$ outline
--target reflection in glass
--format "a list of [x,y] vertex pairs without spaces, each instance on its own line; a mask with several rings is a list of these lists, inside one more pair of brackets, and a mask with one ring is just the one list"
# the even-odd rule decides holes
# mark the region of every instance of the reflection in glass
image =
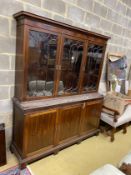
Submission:
[[61,75],[59,84],[58,93],[60,95],[73,93],[77,93],[78,89],[78,82],[80,69],[82,57],[83,49],[83,42],[78,41],[66,38],[65,37],[64,43],[63,54],[61,66]]
[[47,33],[35,31],[30,31],[29,34],[29,58],[28,77],[28,88],[27,86],[29,96],[52,96],[53,92],[54,84],[55,62],[56,58],[57,42],[57,36]]
[[87,60],[85,70],[83,82],[83,91],[85,92],[89,91],[96,90],[97,86],[98,78],[99,78],[99,74],[100,66],[102,62],[103,46],[96,45],[94,44],[90,44],[87,51]]

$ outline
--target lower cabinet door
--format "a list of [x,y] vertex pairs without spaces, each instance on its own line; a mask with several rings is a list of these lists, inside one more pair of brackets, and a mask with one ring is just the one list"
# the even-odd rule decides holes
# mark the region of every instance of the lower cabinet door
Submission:
[[59,142],[64,142],[64,141],[73,139],[73,137],[75,137],[79,135],[79,131],[80,121],[82,105],[80,104],[76,105],[74,105],[66,106],[61,108],[59,114]]
[[24,139],[24,151],[26,156],[28,156],[26,155],[35,151],[39,151],[39,150],[44,148],[47,149],[50,147],[52,147],[54,145],[55,129],[56,125],[56,121],[57,111],[55,110],[47,110],[49,111],[39,112],[26,116],[25,122]]
[[91,131],[97,129],[99,125],[100,117],[102,105],[102,100],[95,100],[97,101],[93,101],[84,103],[84,107],[82,117],[82,122],[81,131],[82,133],[86,133]]

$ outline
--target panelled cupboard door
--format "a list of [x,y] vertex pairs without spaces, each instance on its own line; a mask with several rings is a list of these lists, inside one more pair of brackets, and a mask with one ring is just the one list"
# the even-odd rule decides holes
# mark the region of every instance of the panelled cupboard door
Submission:
[[55,131],[56,121],[57,111],[55,110],[49,110],[44,112],[32,114],[28,116],[26,116],[25,126],[25,130],[24,134],[25,138],[24,140],[25,154],[31,153],[33,152],[41,149],[44,148],[52,147],[54,145],[54,141]]
[[59,142],[62,142],[66,140],[66,139],[70,139],[69,140],[74,137],[79,135],[79,131],[80,121],[82,105],[80,104],[76,105],[66,106],[60,109],[59,116]]
[[81,132],[84,133],[89,132],[98,128],[99,124],[101,110],[102,104],[102,100],[96,100],[98,101],[93,101],[84,103],[83,105],[84,111],[83,109],[82,120],[82,125]]

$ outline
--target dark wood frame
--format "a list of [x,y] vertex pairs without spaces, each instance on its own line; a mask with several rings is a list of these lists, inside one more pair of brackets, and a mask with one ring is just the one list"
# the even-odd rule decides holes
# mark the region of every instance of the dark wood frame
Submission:
[[[15,153],[19,160],[20,166],[24,166],[29,163],[48,155],[52,153],[56,153],[60,150],[75,143],[78,143],[87,138],[91,136],[99,134],[99,126],[100,114],[102,106],[103,100],[103,96],[97,93],[103,64],[104,54],[106,47],[107,41],[109,37],[72,26],[49,19],[32,14],[27,12],[22,11],[14,15],[14,16],[17,21],[17,37],[16,60],[16,65],[15,98],[13,98],[14,109],[13,124],[13,135],[12,139],[11,150]],[[29,30],[33,30],[31,29],[35,29],[38,31],[47,31],[53,33],[58,34],[58,44],[56,61],[55,80],[55,87],[53,96],[49,97],[26,97],[28,60],[29,53],[28,48],[28,36]],[[63,96],[57,96],[57,90],[60,77],[61,67],[61,58],[63,54],[63,50],[62,48],[64,41],[65,36],[72,39],[77,39],[84,42],[83,48],[84,48],[80,71],[78,84],[79,90],[78,94],[71,94]],[[102,62],[100,66],[98,81],[96,86],[97,90],[89,93],[82,93],[82,81],[85,68],[86,61],[88,61],[86,58],[86,51],[90,43],[93,44],[97,44],[104,47],[104,49]],[[32,146],[31,148],[29,144],[31,142]],[[38,137],[40,133],[40,141]],[[35,134],[33,139],[32,134]],[[53,109],[55,112],[51,112]],[[43,125],[39,124],[43,122]],[[45,136],[44,133],[48,133]]]
[[[27,12],[21,12],[14,15],[17,21],[17,56],[17,60],[21,59],[21,62],[19,63],[16,62],[16,70],[17,72],[17,67],[19,67],[22,61],[24,66],[20,68],[23,69],[23,76],[21,84],[21,87],[17,87],[16,85],[16,92],[15,96],[21,100],[21,101],[46,98],[52,98],[54,96],[57,96],[57,92],[58,84],[60,76],[61,64],[61,59],[63,52],[61,45],[63,45],[64,38],[67,37],[72,39],[76,39],[83,42],[84,46],[83,56],[80,71],[78,83],[78,88],[79,86],[78,92],[81,93],[81,84],[85,67],[84,63],[88,62],[87,61],[86,56],[86,50],[89,44],[96,44],[100,45],[104,47],[102,62],[99,74],[96,91],[95,89],[94,91],[95,93],[98,89],[100,79],[102,68],[104,58],[104,54],[106,47],[106,43],[109,38],[109,37],[98,34],[91,32],[78,28],[70,26],[69,25],[58,22],[42,17],[37,16]],[[58,45],[56,59],[56,66],[54,84],[55,84],[53,96],[50,97],[44,97],[46,96],[38,97],[30,97],[26,95],[27,87],[27,79],[28,71],[27,73],[28,65],[28,57],[29,53],[28,48],[28,35],[30,30],[38,31],[43,32],[41,31],[45,31],[48,33],[56,34],[58,37]],[[21,33],[23,32],[24,37],[20,39],[23,39],[20,44],[19,41],[18,43],[20,36],[19,28],[22,30]],[[16,84],[19,84],[19,81],[16,74]],[[20,48],[24,48],[22,52],[23,53],[19,53]],[[20,54],[23,56],[23,61],[19,56]],[[18,93],[18,89],[22,88],[21,89],[21,92]],[[73,94],[68,94],[71,95]]]
[[2,166],[6,164],[6,148],[5,135],[5,126],[3,122],[1,125],[0,123],[0,166]]
[[[13,124],[14,126],[13,133],[13,138],[11,146],[11,151],[14,152],[17,157],[19,161],[20,167],[23,168],[25,167],[27,163],[30,163],[53,153],[55,154],[60,151],[60,150],[72,145],[75,143],[79,143],[85,139],[90,137],[94,135],[98,135],[99,131],[99,126],[100,114],[103,102],[103,96],[98,94],[99,93],[90,93],[88,96],[87,101],[82,94],[83,98],[80,98],[77,94],[78,99],[74,100],[73,102],[69,102],[70,98],[69,96],[65,97],[64,99],[68,99],[66,100],[68,101],[63,103],[63,98],[63,97],[54,98],[57,100],[57,104],[53,105],[51,104],[52,100],[53,99],[50,99],[26,102],[21,102],[14,98],[14,120]],[[29,130],[25,134],[25,129],[28,129],[29,125],[26,125],[26,120],[31,121],[29,118],[30,116],[35,115],[36,117],[45,112],[50,115],[50,111],[56,111],[57,113],[56,118],[56,122],[57,124],[55,125],[56,129],[54,135],[54,146],[52,146],[46,147],[40,150],[32,152],[28,154],[25,150],[25,144],[27,148],[27,141],[30,137],[30,133],[31,134]],[[61,118],[60,113],[61,110],[67,108],[72,110],[72,107],[78,107],[76,106],[81,106],[81,112],[80,119],[78,127],[78,135],[75,136],[62,141],[61,143],[59,140],[59,135],[60,131],[59,130],[60,122]],[[92,113],[94,109],[93,105],[99,105],[99,107],[93,117],[97,117],[97,120],[96,125],[88,129],[88,125],[87,127],[87,131],[83,131],[84,118],[86,118],[91,117],[87,114],[89,113],[85,114],[86,107],[88,110],[88,105],[93,107],[92,108]],[[73,115],[75,116],[77,113],[77,111],[74,111]],[[47,103],[45,102],[49,102],[47,106],[43,106]],[[72,116],[69,116],[71,121],[72,120]],[[73,124],[72,129],[76,126]],[[34,140],[36,143],[36,139],[34,136]],[[69,132],[65,130],[65,132],[63,133]],[[28,139],[24,138],[28,137]],[[37,104],[40,103],[41,105]],[[64,122],[61,123],[64,124]]]
[[[58,60],[59,56],[59,51],[60,53],[59,48],[60,50],[59,45],[59,44],[61,37],[60,39],[60,34],[56,32],[52,31],[54,32],[50,31],[49,31],[42,29],[41,29],[34,27],[28,27],[27,32],[29,36],[29,31],[34,31],[45,32],[50,34],[54,34],[54,35],[58,36],[58,41],[57,45],[58,45],[56,57],[56,58],[55,62],[57,66],[58,65],[59,59]],[[27,100],[31,100],[36,99],[36,97],[32,97],[26,96],[27,92],[27,80],[25,80],[26,82],[24,85],[25,93],[24,97],[25,96]],[[52,96],[50,97],[38,97],[38,99],[41,98],[51,98],[55,96],[56,92],[56,85],[57,85],[55,82],[54,87],[54,92]],[[54,79],[55,80],[57,80],[57,75],[58,77],[57,73],[58,75],[57,70],[58,72],[57,68],[54,72],[55,72]],[[27,65],[29,65],[29,58],[28,60],[29,56],[29,52],[27,50]],[[28,44],[28,40],[27,39],[27,44],[26,48],[28,48],[29,42]],[[25,69],[26,73],[26,75],[28,75],[27,69]],[[27,78],[27,76],[25,77]]]

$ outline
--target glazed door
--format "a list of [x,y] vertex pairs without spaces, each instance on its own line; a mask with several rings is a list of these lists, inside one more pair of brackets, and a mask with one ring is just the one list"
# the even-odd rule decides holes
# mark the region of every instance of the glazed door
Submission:
[[26,116],[25,126],[24,131],[24,137],[25,135],[24,142],[24,151],[26,155],[27,155],[36,151],[38,151],[44,148],[46,149],[53,146],[55,141],[55,133],[56,121],[57,111],[55,110],[51,110],[43,112],[32,114],[28,116]]
[[27,96],[31,98],[35,97],[47,97],[54,96],[56,83],[55,82],[57,74],[56,68],[58,55],[59,55],[59,49],[60,35],[57,33],[41,29],[31,28],[29,28],[28,33],[29,37],[28,48],[28,57],[27,55],[28,62],[26,66],[27,66],[27,88],[26,86],[27,92]]
[[78,136],[79,135],[79,131],[80,121],[82,105],[80,104],[76,105],[74,105],[62,107],[60,110],[59,115],[59,142],[63,142],[67,140],[70,140]]
[[81,129],[81,133],[86,133],[94,130],[98,128],[99,124],[100,116],[102,105],[102,100],[96,100],[98,101],[93,101],[84,103],[83,106],[82,122]]
[[86,93],[89,92],[93,91],[97,91],[100,77],[101,73],[102,66],[103,62],[104,53],[105,47],[102,45],[91,43],[89,43],[87,48],[86,55],[87,59],[85,65],[82,84],[82,92]]
[[79,85],[81,66],[83,58],[84,42],[84,41],[79,38],[74,37],[70,37],[65,35],[63,36],[62,37],[62,48],[60,60],[60,69],[61,69],[59,78],[58,93],[59,96],[63,95],[67,95],[78,94],[79,89]]

